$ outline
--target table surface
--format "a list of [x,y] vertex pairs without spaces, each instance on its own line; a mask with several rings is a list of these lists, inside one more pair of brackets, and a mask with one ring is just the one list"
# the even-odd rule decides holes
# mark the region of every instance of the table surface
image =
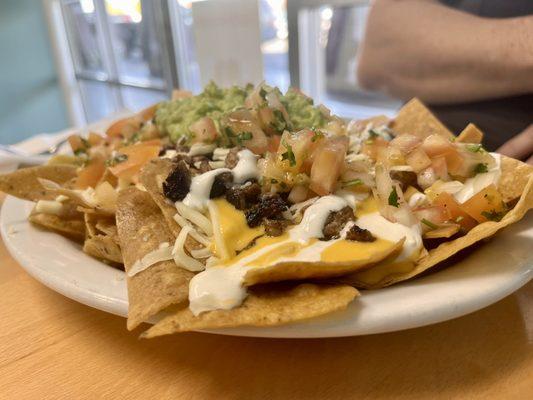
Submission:
[[454,320],[426,327],[386,334],[334,339],[268,339],[244,338],[191,333],[146,340],[138,340],[139,331],[126,331],[125,319],[90,308],[59,295],[31,278],[10,256],[0,242],[0,322],[0,399],[76,399],[117,398],[198,399],[403,399],[518,399],[533,398],[533,281],[514,294],[483,310]]

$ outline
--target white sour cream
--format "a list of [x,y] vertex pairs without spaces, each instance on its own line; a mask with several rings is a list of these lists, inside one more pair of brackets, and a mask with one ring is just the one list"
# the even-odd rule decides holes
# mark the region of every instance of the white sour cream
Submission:
[[360,216],[357,220],[356,224],[361,228],[369,230],[376,237],[394,242],[398,241],[405,238],[402,251],[396,259],[396,261],[401,261],[409,259],[414,253],[421,250],[423,245],[420,229],[418,225],[410,227],[397,223],[391,222],[376,212]]
[[212,186],[216,176],[224,172],[230,172],[231,170],[227,168],[220,168],[218,169],[209,171],[193,177],[189,192],[183,201],[185,205],[198,210],[203,211],[207,208],[207,202],[208,202]]
[[212,267],[194,276],[189,283],[189,310],[196,316],[203,312],[218,309],[231,309],[240,305],[248,294],[242,284],[245,275],[248,268],[239,266],[233,266],[231,267]]
[[238,152],[238,158],[239,160],[237,164],[232,170],[235,182],[239,183],[243,183],[251,179],[259,179],[259,171],[257,167],[257,159],[255,155],[249,149],[245,149]]
[[422,205],[426,202],[427,198],[425,194],[417,192],[418,193],[414,193],[408,200],[408,204],[411,208],[415,208]]
[[335,212],[340,210],[348,205],[347,201],[341,197],[333,195],[329,195],[320,198],[305,210],[302,220],[297,226],[290,230],[291,239],[302,242],[306,242],[313,238],[322,238],[323,234],[322,230],[328,217],[331,212]]
[[501,164],[500,154],[496,153],[490,153],[495,160],[495,165],[486,172],[484,173],[479,173],[473,177],[466,180],[462,189],[453,195],[459,203],[463,203],[485,188],[493,184],[497,185],[501,175],[500,163]]

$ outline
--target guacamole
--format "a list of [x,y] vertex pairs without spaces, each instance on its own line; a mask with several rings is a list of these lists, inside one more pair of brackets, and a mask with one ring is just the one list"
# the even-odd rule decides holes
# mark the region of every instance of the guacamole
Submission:
[[[205,116],[209,117],[213,120],[220,132],[220,121],[225,114],[244,107],[245,99],[254,89],[251,83],[245,87],[234,86],[229,88],[220,88],[214,82],[210,82],[199,95],[177,100],[160,103],[156,112],[155,120],[158,127],[163,135],[168,135],[173,142],[183,137],[190,138],[191,134],[189,127],[196,121]],[[296,131],[306,128],[319,128],[324,126],[328,119],[313,103],[311,99],[294,90],[290,90],[284,95],[280,95],[280,100],[287,110],[291,123],[291,130]],[[279,92],[278,88],[272,89],[265,85],[266,90],[275,90]]]
[[328,119],[320,109],[314,106],[312,99],[304,95],[293,89],[289,89],[280,99],[282,103],[285,107],[289,115],[292,125],[294,131],[298,131],[306,128],[311,129],[324,127],[328,120]]

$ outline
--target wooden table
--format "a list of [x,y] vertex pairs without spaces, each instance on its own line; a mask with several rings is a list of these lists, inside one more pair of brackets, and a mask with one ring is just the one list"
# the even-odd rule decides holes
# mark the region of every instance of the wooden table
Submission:
[[31,278],[9,255],[0,243],[0,399],[301,399],[520,399],[533,398],[533,282],[491,307],[458,319],[427,327],[389,334],[335,339],[285,340],[242,338],[190,333],[148,340],[137,340],[138,332],[127,332],[124,319],[79,304],[52,291]]

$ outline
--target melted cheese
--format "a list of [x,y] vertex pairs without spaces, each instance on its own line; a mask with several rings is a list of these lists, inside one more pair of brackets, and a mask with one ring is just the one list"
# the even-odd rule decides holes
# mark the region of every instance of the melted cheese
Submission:
[[347,262],[355,260],[371,252],[379,252],[384,251],[391,246],[393,242],[382,239],[378,239],[373,242],[362,242],[343,240],[338,240],[324,249],[321,253],[321,261],[333,263],[336,262]]
[[244,213],[238,210],[224,199],[217,199],[210,201],[208,206],[212,221],[214,234],[213,253],[222,260],[233,258],[236,254],[247,246],[256,238],[264,234],[264,227],[260,226],[255,228],[250,228],[247,223]]

